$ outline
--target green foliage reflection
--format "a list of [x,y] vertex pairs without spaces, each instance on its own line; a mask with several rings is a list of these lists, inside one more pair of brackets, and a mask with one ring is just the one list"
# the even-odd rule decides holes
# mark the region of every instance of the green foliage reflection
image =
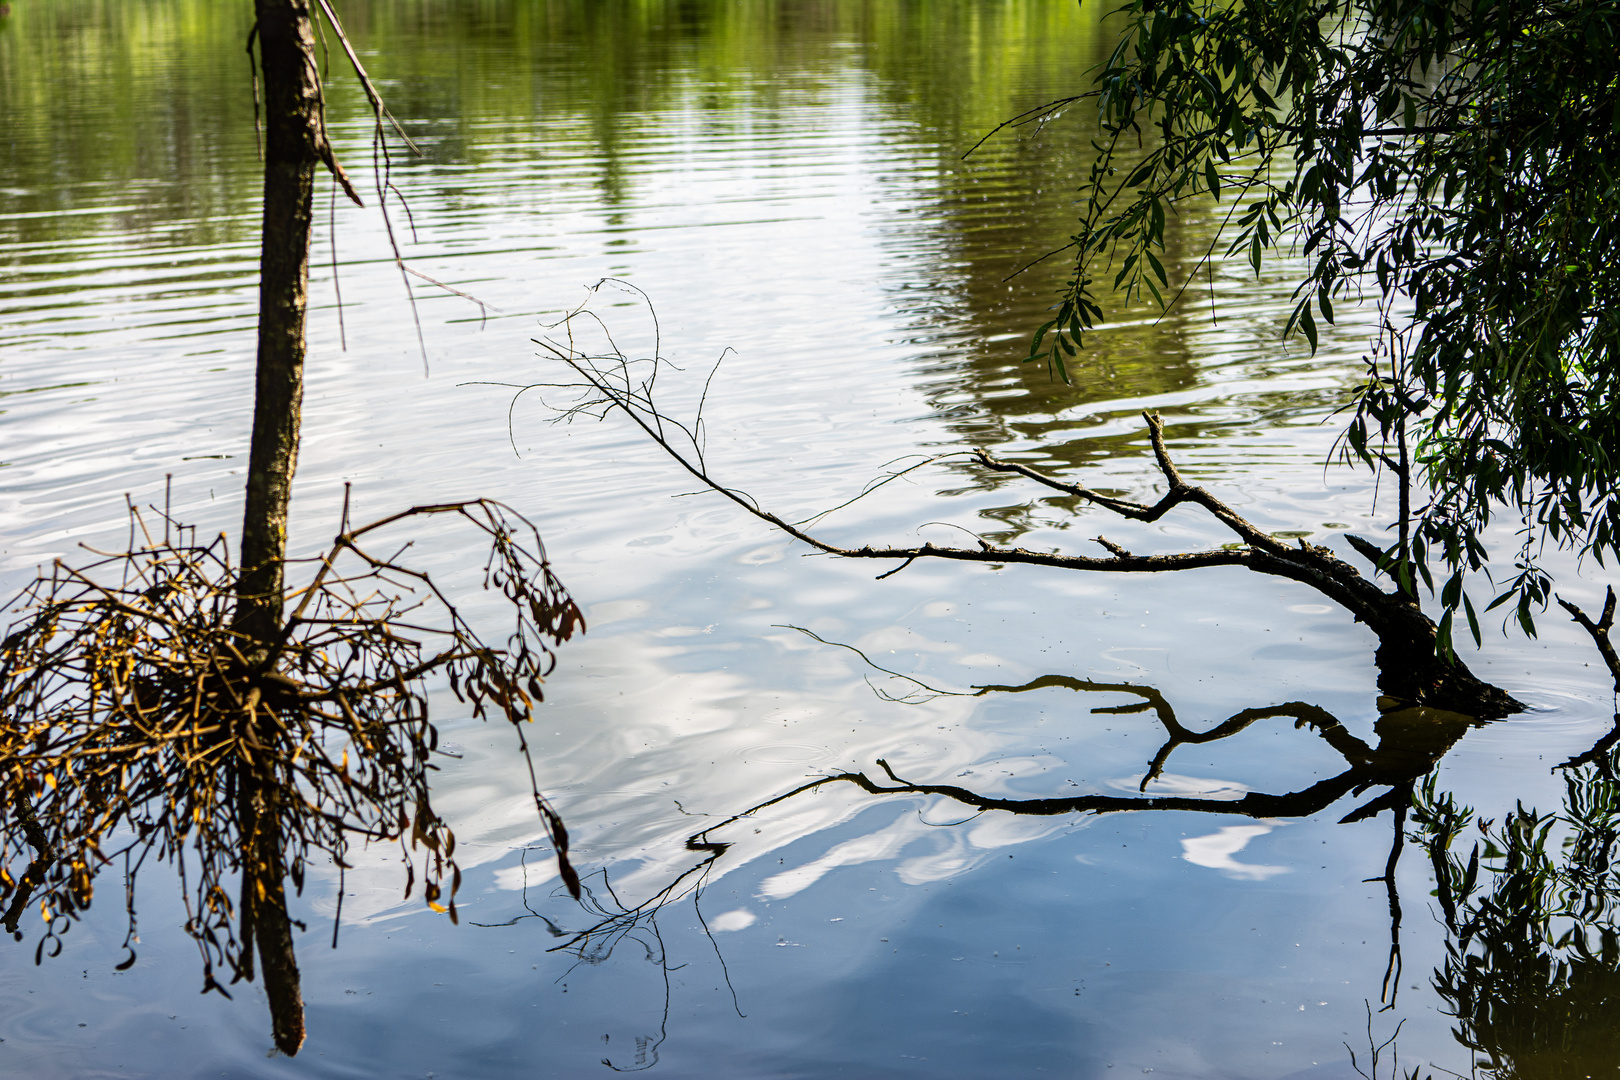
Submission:
[[1482,1074],[1496,1080],[1548,1080],[1609,1074],[1620,1056],[1620,932],[1614,922],[1620,900],[1620,869],[1615,859],[1620,833],[1620,784],[1615,781],[1616,752],[1568,770],[1562,811],[1545,815],[1520,804],[1499,823],[1475,818],[1473,810],[1438,790],[1433,775],[1424,782],[1413,805],[1414,838],[1429,850],[1448,933],[1446,962],[1434,972],[1434,986],[1455,1012],[1457,1040],[1481,1057]]

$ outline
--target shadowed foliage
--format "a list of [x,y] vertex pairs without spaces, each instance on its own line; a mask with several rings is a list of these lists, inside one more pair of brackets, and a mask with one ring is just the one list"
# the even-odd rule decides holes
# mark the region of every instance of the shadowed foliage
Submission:
[[[1551,581],[1536,559],[1544,540],[1605,556],[1620,546],[1620,457],[1615,456],[1620,339],[1614,254],[1620,243],[1620,188],[1615,183],[1620,86],[1614,75],[1620,8],[1613,0],[1129,0],[1117,9],[1125,24],[1111,56],[1093,72],[1100,150],[1082,184],[1072,276],[1030,350],[1062,373],[1118,292],[1169,309],[1217,253],[1246,260],[1258,276],[1266,260],[1283,263],[1294,288],[1285,334],[1299,331],[1316,349],[1319,319],[1332,324],[1338,308],[1366,304],[1377,316],[1366,377],[1346,434],[1347,451],[1370,466],[1389,468],[1402,486],[1401,538],[1385,553],[1408,591],[1431,578],[1431,556],[1452,576],[1441,592],[1448,616],[1461,607],[1477,639],[1477,616],[1462,589],[1463,571],[1481,569],[1484,530],[1502,509],[1527,524],[1516,577],[1491,605],[1513,601],[1524,629],[1533,633],[1532,609],[1547,602]],[[1197,265],[1165,267],[1171,221],[1198,206],[1223,217]],[[1425,481],[1415,508],[1406,502],[1418,479]],[[1025,115],[1036,120],[1078,96]]]

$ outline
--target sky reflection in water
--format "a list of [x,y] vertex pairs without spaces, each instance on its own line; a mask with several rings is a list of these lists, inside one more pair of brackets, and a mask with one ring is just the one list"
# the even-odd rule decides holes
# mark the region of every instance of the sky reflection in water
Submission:
[[[578,837],[577,861],[609,876],[602,911],[633,908],[715,853],[686,842],[707,826],[831,773],[893,789],[878,758],[917,789],[873,793],[839,780],[765,807],[714,834],[728,848],[702,869],[706,890],[645,919],[595,964],[548,951],[590,923],[551,894],[520,767],[494,730],[448,720],[442,807],[459,828],[467,878],[463,926],[402,901],[386,865],[350,876],[341,949],[325,950],[336,881],[322,878],[305,894],[311,1043],[296,1063],[266,1057],[258,1002],[203,998],[179,917],[157,882],[145,883],[141,964],[114,974],[121,925],[111,876],[94,916],[39,970],[17,945],[0,973],[0,1061],[19,1075],[585,1076],[645,1064],[661,1075],[1351,1077],[1345,1042],[1363,1047],[1391,948],[1385,869],[1393,838],[1388,810],[1361,823],[1337,821],[1441,761],[1442,789],[1501,818],[1519,797],[1546,810],[1560,805],[1556,763],[1590,746],[1609,721],[1607,683],[1579,632],[1549,619],[1538,642],[1488,636],[1473,669],[1538,707],[1531,714],[1475,730],[1445,718],[1379,715],[1370,635],[1305,590],[1231,570],[1154,582],[1015,568],[916,567],[878,584],[870,568],[806,558],[751,520],[701,497],[621,424],[553,426],[530,397],[470,384],[543,381],[552,375],[533,354],[540,321],[606,274],[625,277],[653,297],[665,349],[691,380],[668,387],[678,405],[728,347],[707,406],[710,452],[726,480],[792,517],[848,499],[891,459],[977,444],[1150,494],[1155,478],[1137,413],[1164,411],[1182,468],[1269,530],[1328,544],[1346,527],[1377,536],[1388,506],[1375,507],[1369,476],[1322,467],[1361,342],[1352,324],[1313,357],[1277,339],[1287,305],[1272,280],[1217,261],[1206,287],[1160,322],[1130,312],[1099,334],[1076,387],[1017,363],[1064,270],[1062,258],[1005,280],[1065,237],[1089,131],[1078,115],[960,154],[997,121],[1074,89],[1105,44],[1090,16],[1065,0],[939,3],[346,3],[342,9],[395,111],[427,151],[394,176],[414,214],[410,261],[493,307],[417,288],[428,378],[376,216],[339,205],[333,219],[348,351],[341,350],[323,213],[295,544],[325,546],[347,481],[361,516],[451,497],[510,500],[544,531],[560,575],[589,610],[591,632],[568,648],[536,724],[543,783]],[[235,534],[251,380],[257,167],[242,45],[247,4],[18,2],[0,23],[0,566],[9,588],[42,561],[120,536],[124,492],[152,501],[172,473],[176,513]],[[1071,500],[948,467],[829,519],[823,528],[840,541],[949,536],[946,520],[1029,546],[1080,548],[1102,525]],[[1402,1066],[1468,1064],[1430,971],[1446,969],[1430,866],[1410,845],[1398,868],[1404,972],[1397,1009],[1373,1014],[1381,1042],[1402,1019]],[[1108,521],[1107,536],[1138,551],[1178,550],[1225,540],[1207,522],[1181,513],[1151,526]],[[1241,813],[1240,800],[1317,791],[1259,818],[1218,818],[1184,809],[1088,816],[1073,811],[1138,798],[1206,800],[1217,816]],[[348,81],[333,70],[336,133],[345,159],[363,172],[369,127]],[[451,586],[476,586],[476,560],[425,530],[417,557]],[[1170,728],[1209,733],[1248,709],[1263,713],[1223,738],[1183,740],[1140,793]],[[1092,800],[1041,817],[978,809],[977,800]],[[1208,220],[1188,219],[1165,263],[1175,271],[1207,246]],[[647,348],[652,328],[639,308],[614,309],[623,341]],[[1295,730],[1298,703],[1337,720]]]

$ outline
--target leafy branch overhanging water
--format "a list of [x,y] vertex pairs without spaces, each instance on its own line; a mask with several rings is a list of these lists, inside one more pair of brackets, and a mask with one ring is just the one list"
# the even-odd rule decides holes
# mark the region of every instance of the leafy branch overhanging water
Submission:
[[[1376,317],[1365,374],[1345,435],[1347,455],[1397,476],[1403,505],[1399,539],[1385,553],[1406,591],[1444,571],[1442,639],[1460,608],[1478,639],[1478,617],[1463,587],[1464,572],[1481,568],[1484,530],[1500,513],[1523,523],[1515,577],[1490,606],[1511,603],[1527,633],[1552,587],[1538,550],[1547,541],[1604,557],[1620,550],[1620,457],[1615,454],[1620,352],[1614,253],[1620,241],[1615,162],[1620,156],[1620,85],[1614,78],[1620,9],[1612,0],[1536,0],[1489,4],[1460,0],[1128,0],[1116,10],[1124,24],[1112,53],[1092,71],[1090,91],[1031,110],[1011,123],[1037,122],[1080,98],[1096,99],[1099,152],[1081,183],[1072,275],[1029,350],[1062,374],[1104,312],[1106,288],[1169,309],[1222,255],[1260,272],[1266,261],[1291,260],[1292,310],[1283,335],[1299,331],[1316,349],[1319,319],[1334,323],[1337,309],[1366,304]],[[1207,251],[1177,266],[1166,247],[1168,223],[1196,208],[1217,223]]]

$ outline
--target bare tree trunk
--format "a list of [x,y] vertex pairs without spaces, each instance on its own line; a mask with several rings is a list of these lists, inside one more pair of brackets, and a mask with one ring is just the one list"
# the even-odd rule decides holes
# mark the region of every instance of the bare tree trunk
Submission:
[[[265,108],[264,182],[259,324],[254,415],[241,542],[241,570],[234,621],[252,666],[265,664],[282,625],[288,508],[298,449],[303,377],[309,253],[314,177],[325,147],[309,0],[255,0]],[[286,875],[279,808],[280,789],[267,755],[244,756],[237,766],[238,821],[242,840],[241,928],[246,965],[257,947],[278,1049],[295,1055],[304,1040],[303,1004],[283,881]],[[255,702],[246,712],[246,745],[268,747],[281,736],[273,710]]]
[[235,627],[256,642],[271,642],[280,630],[288,505],[297,456],[302,395],[309,252],[315,172],[321,160],[321,107],[308,0],[256,0],[265,108],[265,172],[255,407],[241,544],[242,570]]

